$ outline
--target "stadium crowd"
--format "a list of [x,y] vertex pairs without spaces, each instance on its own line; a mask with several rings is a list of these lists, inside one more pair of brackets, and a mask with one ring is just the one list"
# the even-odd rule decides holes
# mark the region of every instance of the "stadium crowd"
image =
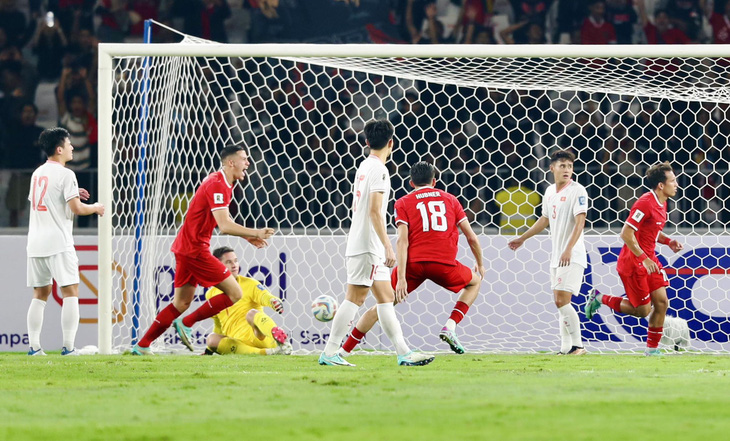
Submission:
[[[246,94],[251,97],[242,105],[249,124],[246,141],[260,146],[272,171],[261,185],[282,190],[269,195],[282,199],[260,209],[264,219],[279,219],[280,226],[340,228],[347,217],[341,197],[349,194],[349,179],[338,175],[337,168],[351,169],[363,143],[351,122],[378,116],[360,114],[370,97],[377,96],[380,110],[396,125],[398,145],[393,163],[410,164],[421,158],[432,158],[448,190],[469,202],[467,214],[484,227],[504,226],[503,192],[521,192],[527,201],[545,185],[544,176],[536,173],[551,147],[571,148],[578,153],[577,178],[585,184],[593,201],[587,224],[596,227],[617,225],[640,190],[644,168],[659,160],[669,160],[683,170],[680,176],[679,216],[672,220],[681,227],[713,227],[730,221],[725,202],[730,193],[728,178],[730,122],[729,106],[664,100],[630,100],[597,94],[560,95],[556,92],[475,90],[475,99],[459,103],[455,87],[416,82],[405,87],[390,77],[378,83],[360,80],[356,73],[337,79],[323,79],[325,69],[310,68],[304,81],[311,85],[309,102],[292,104],[293,78],[261,77],[239,68],[240,82],[253,91],[269,81],[276,83],[268,95]],[[375,43],[452,44],[649,44],[730,43],[730,1],[694,0],[315,0],[300,2],[289,0],[0,0],[0,227],[24,226],[30,172],[42,161],[36,138],[43,128],[58,125],[69,130],[76,150],[70,168],[75,170],[81,186],[95,192],[97,159],[96,95],[97,47],[98,42],[141,42],[144,19],[153,18],[187,34],[220,42],[362,42],[358,37]],[[333,21],[328,11],[346,17],[368,15],[373,22],[361,26],[363,33],[354,35],[346,19],[338,30],[318,24]],[[179,38],[161,28],[155,30],[155,42],[174,42]],[[290,179],[299,180],[301,193],[288,196]],[[393,182],[397,198],[406,190],[405,182]],[[336,81],[344,83],[340,93],[328,85]],[[298,169],[313,173],[288,176]],[[269,125],[261,119],[273,114]]]

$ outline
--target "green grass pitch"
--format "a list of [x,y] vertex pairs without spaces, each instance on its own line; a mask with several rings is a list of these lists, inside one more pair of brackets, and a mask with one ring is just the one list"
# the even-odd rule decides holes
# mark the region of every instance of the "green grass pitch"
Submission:
[[314,356],[269,357],[251,356],[206,357],[196,356],[134,357],[130,356],[30,357],[19,354],[0,354],[0,440],[346,440],[663,440],[718,440],[730,437],[730,356],[686,355],[655,358],[628,355],[589,355],[581,357],[559,357],[552,355],[440,355],[427,367],[409,368],[395,366],[395,356],[350,356],[356,368],[319,367]]

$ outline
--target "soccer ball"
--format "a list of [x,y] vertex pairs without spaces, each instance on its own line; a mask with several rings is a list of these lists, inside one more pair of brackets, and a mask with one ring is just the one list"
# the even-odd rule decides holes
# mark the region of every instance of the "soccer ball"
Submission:
[[670,346],[676,351],[687,350],[690,348],[690,334],[687,321],[679,317],[666,316],[664,326],[664,331],[660,342],[665,345]]
[[321,295],[315,299],[312,305],[312,313],[315,318],[320,321],[325,322],[331,321],[333,319],[337,309],[337,304],[334,298],[330,296],[326,295]]

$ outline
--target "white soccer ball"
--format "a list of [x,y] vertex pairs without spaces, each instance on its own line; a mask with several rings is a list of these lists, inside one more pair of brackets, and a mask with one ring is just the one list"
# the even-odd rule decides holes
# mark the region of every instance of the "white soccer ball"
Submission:
[[331,321],[333,319],[337,309],[337,303],[334,298],[328,295],[321,295],[315,299],[312,304],[312,313],[315,318],[320,321],[325,322]]
[[661,339],[661,343],[668,346],[671,346],[675,351],[686,350],[690,349],[690,333],[688,324],[686,320],[679,317],[666,316],[664,324],[664,331]]

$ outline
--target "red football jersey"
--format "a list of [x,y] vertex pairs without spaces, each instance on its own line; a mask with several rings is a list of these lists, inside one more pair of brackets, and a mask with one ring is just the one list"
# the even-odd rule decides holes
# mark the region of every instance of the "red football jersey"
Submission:
[[202,253],[210,253],[210,240],[217,223],[213,215],[213,211],[228,208],[231,202],[233,186],[228,183],[223,172],[219,171],[212,174],[205,178],[195,193],[190,203],[181,228],[171,248],[173,253],[196,257]]
[[462,206],[455,197],[444,191],[430,187],[423,187],[397,200],[395,204],[395,225],[402,223],[408,225],[409,234],[408,263],[423,262],[437,262],[455,266],[458,249],[459,224],[467,219]]
[[[655,249],[659,234],[665,226],[667,219],[667,203],[660,203],[654,191],[649,191],[641,196],[633,205],[626,221],[627,225],[635,230],[635,236],[639,245],[646,255],[656,261]],[[635,264],[637,259],[625,244],[619,255],[619,264]]]

